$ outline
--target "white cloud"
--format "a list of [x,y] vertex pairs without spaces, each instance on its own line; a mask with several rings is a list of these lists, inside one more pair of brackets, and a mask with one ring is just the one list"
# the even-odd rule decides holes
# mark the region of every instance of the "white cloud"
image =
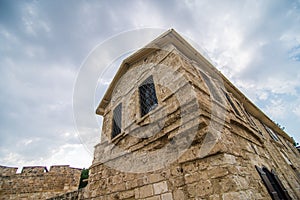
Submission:
[[292,110],[295,115],[299,118],[299,122],[300,120],[300,100],[299,103],[296,105],[295,106],[293,110]]
[[47,166],[48,168],[53,165],[69,165],[73,167],[86,168],[90,166],[91,164],[92,158],[90,154],[86,151],[83,145],[79,144],[65,144],[57,148],[52,150],[50,156],[46,157],[40,157],[33,160],[27,160],[24,154],[22,154],[11,152],[6,155],[7,156],[2,157],[2,162],[9,166],[17,167],[20,169],[24,166]]
[[44,165],[48,166],[55,165],[69,165],[78,167],[85,168],[89,167],[91,165],[92,157],[86,150],[82,144],[65,144],[56,149],[54,149],[50,157],[44,159],[40,164],[45,163]]
[[265,107],[265,111],[270,117],[274,119],[274,118],[279,119],[284,119],[289,113],[288,105],[280,99],[277,99],[269,101],[268,105]]
[[23,12],[23,14],[22,21],[25,28],[26,33],[33,36],[37,36],[39,34],[45,34],[49,33],[51,29],[50,30],[49,24],[46,23],[41,17],[39,13],[38,9],[35,4],[28,4],[26,5],[25,5],[22,12]]

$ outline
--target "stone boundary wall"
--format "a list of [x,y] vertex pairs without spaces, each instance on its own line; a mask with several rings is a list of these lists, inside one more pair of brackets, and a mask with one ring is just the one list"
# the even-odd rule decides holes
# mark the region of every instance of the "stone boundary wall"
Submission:
[[81,188],[77,190],[70,192],[58,195],[47,199],[48,200],[83,200],[85,199],[84,194],[86,191],[86,186],[85,188]]
[[8,176],[15,175],[17,172],[18,168],[12,167],[0,166],[0,176]]
[[81,173],[81,169],[73,168],[68,165],[57,165],[55,166],[51,166],[49,172],[45,166],[35,166],[23,167],[21,173],[17,173],[17,168],[12,167],[0,166],[0,200],[5,199],[44,199],[59,195],[64,193],[71,192],[78,189],[80,178]]

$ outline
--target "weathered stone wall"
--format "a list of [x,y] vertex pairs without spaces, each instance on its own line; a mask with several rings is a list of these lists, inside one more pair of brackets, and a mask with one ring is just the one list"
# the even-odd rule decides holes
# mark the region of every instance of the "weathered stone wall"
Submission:
[[18,169],[18,168],[11,167],[1,166],[0,167],[0,175],[3,176],[8,176],[15,175]]
[[83,196],[84,188],[83,188],[70,192],[58,195],[47,199],[48,200],[75,200],[79,199],[77,200],[83,199]]
[[0,169],[0,199],[44,199],[60,194],[73,191],[78,189],[79,182],[81,173],[81,169],[72,168],[68,166],[65,165],[61,166],[51,166],[49,173],[46,167],[42,167],[38,166],[34,167],[24,167],[21,173],[16,173],[17,168],[13,168],[1,166]]
[[[300,199],[299,186],[299,153],[292,145],[286,135],[277,135],[279,141],[275,141],[260,120],[244,108],[239,96],[236,96],[222,87],[222,81],[215,79],[213,74],[205,70],[207,67],[186,58],[174,49],[170,52],[159,50],[134,64],[128,70],[119,81],[113,92],[112,98],[104,113],[101,143],[95,147],[93,164],[90,168],[89,184],[86,189],[82,198],[89,199],[158,199],[162,200],[175,199],[272,199],[254,166],[265,166],[270,169],[275,169],[279,177],[293,199]],[[158,101],[158,107],[151,112],[151,116],[140,117],[138,94],[138,87],[149,75],[153,75]],[[170,160],[169,164],[162,168],[151,165],[155,158],[151,156],[153,151],[161,150],[170,143],[179,141],[184,138],[189,141],[189,136],[193,136],[191,143],[183,155],[179,154],[177,160]],[[122,102],[122,133],[115,138],[111,138],[113,108]],[[224,120],[217,112],[212,112],[213,105],[219,111],[226,113]],[[161,160],[167,159],[175,155],[167,154],[159,154]],[[142,168],[138,168],[134,163],[141,160],[146,163]],[[165,68],[160,65],[166,66],[171,73],[166,75]],[[210,84],[203,76],[203,72],[209,78]],[[134,156],[123,152],[128,149]],[[150,134],[158,127],[156,134]],[[203,145],[210,142],[214,145]],[[140,135],[145,135],[145,137],[134,137]],[[143,153],[144,157],[138,157]],[[132,173],[128,172],[132,168]]]

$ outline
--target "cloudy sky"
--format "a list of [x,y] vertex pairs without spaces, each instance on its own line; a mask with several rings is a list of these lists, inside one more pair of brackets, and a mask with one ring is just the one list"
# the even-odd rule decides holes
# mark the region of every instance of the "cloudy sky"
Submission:
[[[92,155],[85,146],[77,131],[73,117],[73,91],[78,73],[87,56],[96,46],[119,34],[130,30],[150,28],[165,30],[173,28],[185,37],[194,41],[218,68],[228,78],[272,119],[285,127],[286,131],[300,143],[300,1],[285,0],[243,1],[187,1],[78,1],[20,1],[0,0],[0,101],[1,105],[0,118],[0,165],[16,166],[35,165],[69,164],[74,167],[90,167]],[[105,77],[104,81],[99,81],[100,87],[105,88],[110,77]],[[102,94],[96,94],[94,107],[99,102]],[[99,140],[100,130],[95,140]]]

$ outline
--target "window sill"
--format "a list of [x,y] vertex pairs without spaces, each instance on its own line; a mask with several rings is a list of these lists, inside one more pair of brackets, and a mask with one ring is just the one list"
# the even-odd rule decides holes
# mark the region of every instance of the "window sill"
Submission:
[[237,118],[235,119],[230,119],[230,123],[236,124],[237,125],[241,128],[245,130],[250,134],[253,136],[262,144],[264,143],[264,139],[263,135],[259,134],[257,130],[252,128],[252,127],[243,121],[241,120],[235,120],[239,118]]
[[125,136],[125,132],[123,130],[122,132],[118,134],[118,135],[111,139],[112,144],[114,142],[115,142],[120,139],[124,137]]
[[141,126],[143,126],[147,125],[151,123],[150,120],[150,115],[151,115],[158,111],[159,109],[160,111],[161,106],[158,105],[156,106],[150,111],[145,115],[144,116],[137,119],[136,118],[136,123]]
[[[234,116],[239,120],[240,120],[240,123],[243,123],[248,125],[249,126],[248,128],[255,132],[261,132],[258,127],[253,125],[247,120],[245,118],[238,115],[233,111]],[[263,135],[259,133],[260,136],[264,138],[264,137]]]
[[271,143],[272,143],[277,146],[281,148],[284,148],[284,145],[280,142],[282,141],[276,140],[274,140],[271,136],[270,139]]

